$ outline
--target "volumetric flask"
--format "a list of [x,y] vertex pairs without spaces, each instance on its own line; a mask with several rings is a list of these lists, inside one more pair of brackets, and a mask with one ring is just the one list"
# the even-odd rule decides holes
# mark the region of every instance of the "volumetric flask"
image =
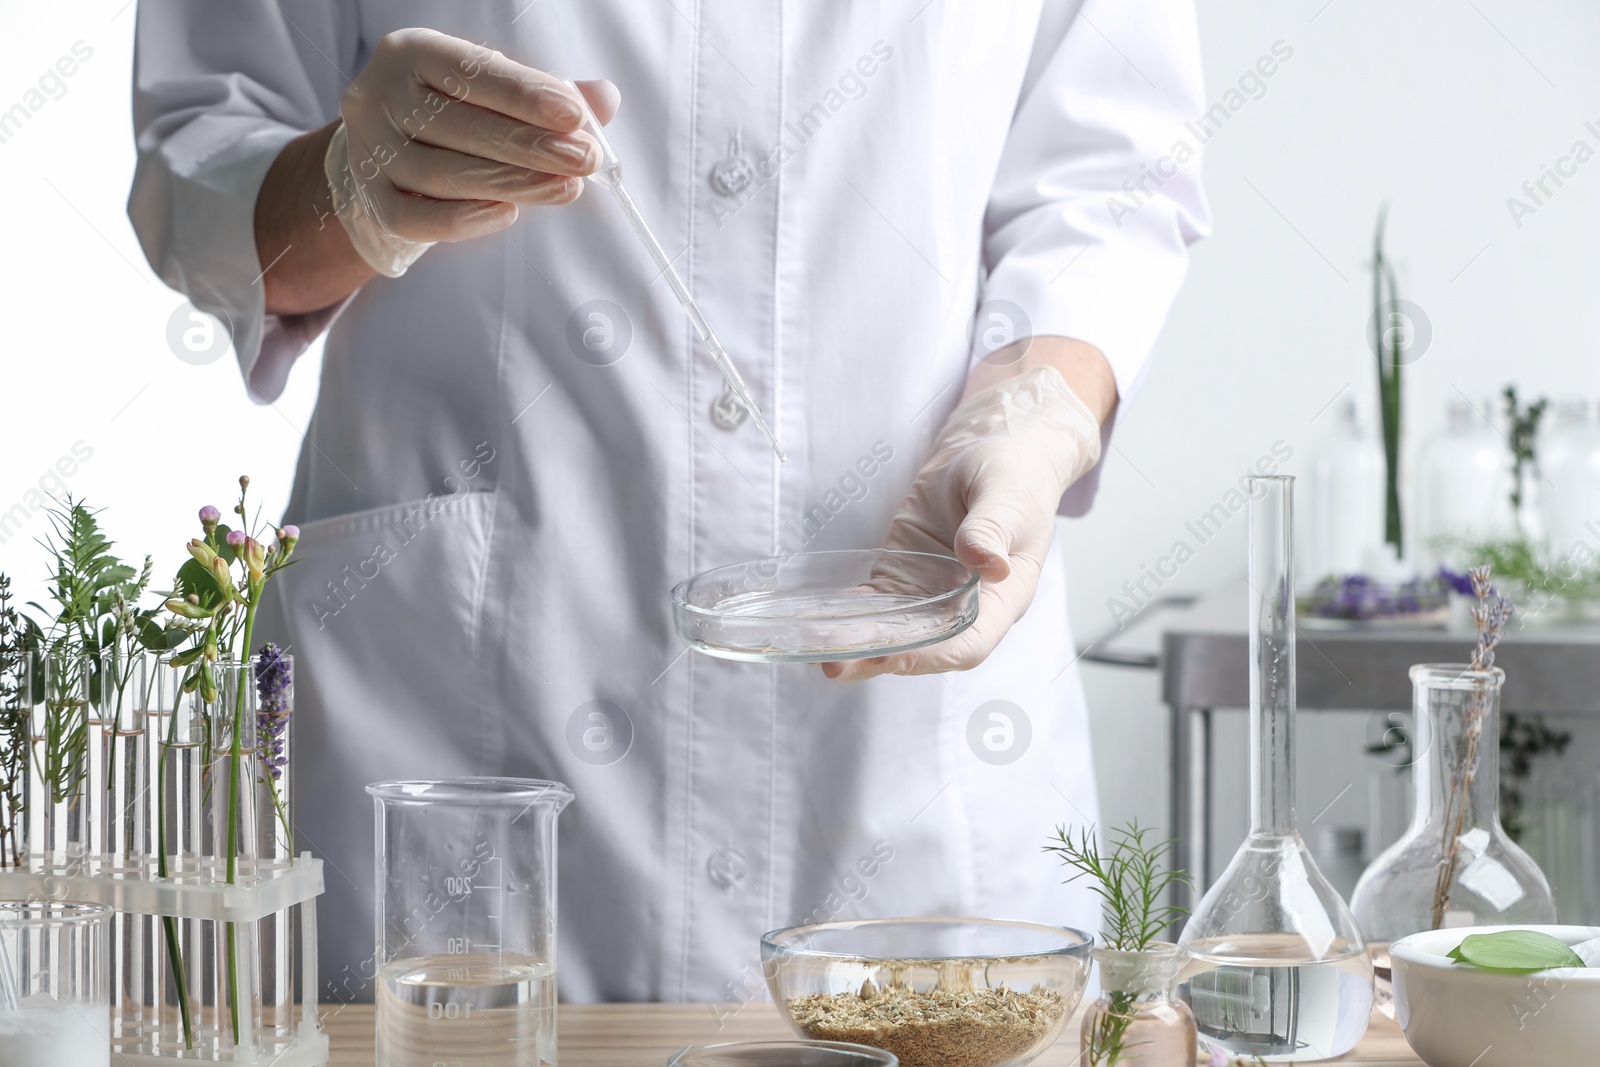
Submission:
[[1318,869],[1298,829],[1295,810],[1293,730],[1295,721],[1295,608],[1292,561],[1292,477],[1249,477],[1250,693],[1251,833],[1191,914],[1180,939],[1193,959],[1180,990],[1194,1014],[1202,1046],[1234,1056],[1284,1062],[1333,1059],[1352,1049],[1365,1032],[1373,1002],[1373,970],[1365,944],[1347,905]]
[[505,778],[462,778],[436,781],[394,781],[367,786],[376,806],[376,863],[377,1067],[552,1067],[556,1062],[556,818],[574,795],[560,782]]

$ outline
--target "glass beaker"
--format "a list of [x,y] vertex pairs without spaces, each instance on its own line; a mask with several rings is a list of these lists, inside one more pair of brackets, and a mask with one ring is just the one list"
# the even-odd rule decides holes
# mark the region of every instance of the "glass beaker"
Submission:
[[508,778],[463,778],[437,781],[396,781],[367,786],[376,807],[376,865],[377,1067],[432,1067],[441,1062],[464,1067],[552,1067],[556,1062],[556,818],[574,795],[562,783]]
[[107,925],[113,910],[105,905],[41,900],[37,901],[0,901],[0,1067],[108,1067],[111,1059],[110,1006],[107,984]]
[[1318,869],[1297,828],[1294,804],[1295,620],[1291,538],[1293,477],[1249,477],[1250,505],[1251,830],[1235,856],[1192,913],[1179,941],[1194,957],[1179,992],[1193,1010],[1202,1044],[1228,1052],[1278,1062],[1330,1059],[1349,1051],[1365,1033],[1373,1003],[1373,969],[1365,944],[1347,905]]

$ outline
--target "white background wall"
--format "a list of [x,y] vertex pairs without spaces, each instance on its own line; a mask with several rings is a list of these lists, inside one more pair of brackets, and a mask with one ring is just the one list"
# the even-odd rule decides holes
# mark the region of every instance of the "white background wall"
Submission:
[[[1215,101],[1279,39],[1295,54],[1208,144],[1204,172],[1215,215],[1215,235],[1195,249],[1191,277],[1172,314],[1144,392],[1123,416],[1095,512],[1069,527],[1074,624],[1081,642],[1113,625],[1105,602],[1184,533],[1181,525],[1215,503],[1243,470],[1281,438],[1307,460],[1331,415],[1316,416],[1347,383],[1371,412],[1375,373],[1363,333],[1370,313],[1370,241],[1379,204],[1390,202],[1389,250],[1399,262],[1402,293],[1426,310],[1433,343],[1405,380],[1405,430],[1412,448],[1441,423],[1448,398],[1491,394],[1509,380],[1534,393],[1599,395],[1600,158],[1591,161],[1518,230],[1505,203],[1581,138],[1600,151],[1600,7],[1582,0],[1340,0],[1263,4],[1232,0],[1202,0],[1199,7],[1209,98]],[[1166,822],[1166,794],[1149,786],[1151,766],[1164,770],[1165,724],[1154,677],[1091,666],[1087,669],[1105,819]],[[1169,583],[1166,591],[1204,591],[1243,574],[1245,519],[1241,513]],[[1336,771],[1315,786],[1303,782],[1301,809],[1317,810],[1344,785]],[[1346,751],[1355,759],[1364,725],[1357,719]]]
[[[1124,412],[1096,512],[1069,527],[1074,625],[1085,640],[1113,624],[1105,604],[1278,439],[1306,458],[1328,417],[1313,421],[1345,387],[1370,404],[1372,371],[1363,333],[1371,305],[1364,264],[1379,203],[1392,203],[1391,242],[1405,292],[1432,320],[1433,345],[1407,379],[1407,435],[1413,445],[1439,423],[1447,397],[1488,394],[1511,378],[1532,392],[1600,395],[1595,339],[1600,322],[1600,159],[1588,163],[1546,207],[1514,226],[1505,202],[1581,138],[1600,150],[1600,82],[1600,7],[1587,0],[1322,0],[1203,0],[1200,12],[1210,99],[1217,101],[1281,39],[1294,54],[1207,144],[1206,171],[1217,234],[1201,246],[1141,397]],[[94,451],[66,486],[106,509],[110,532],[158,549],[158,574],[171,573],[201,503],[230,504],[237,474],[250,472],[269,517],[282,505],[314,394],[319,356],[306,356],[278,404],[258,408],[246,402],[230,357],[200,368],[180,362],[166,343],[167,320],[182,304],[146,268],[123,212],[133,157],[128,115],[133,6],[123,0],[77,0],[73,4],[7,4],[0,44],[0,111],[19,101],[80,40],[94,54],[0,150],[4,317],[0,319],[0,405],[6,430],[0,465],[0,512],[12,507],[80,440]],[[1106,818],[1164,822],[1165,797],[1149,785],[1165,740],[1153,677],[1088,669]],[[1243,517],[1238,517],[1169,583],[1169,590],[1206,590],[1243,571]],[[42,591],[41,515],[0,547],[0,564],[30,597]]]
[[[181,362],[167,343],[168,320],[185,302],[150,272],[126,218],[125,205],[134,163],[130,102],[134,5],[126,0],[76,0],[67,4],[6,3],[0,45],[0,113],[19,102],[80,40],[93,54],[0,148],[0,302],[0,416],[6,428],[0,463],[0,515],[25,498],[80,439],[94,454],[66,482],[66,490],[105,510],[102,520],[112,538],[128,540],[127,553],[155,551],[158,583],[171,576],[198,528],[194,512],[208,502],[230,511],[240,474],[248,473],[265,521],[273,521],[287,500],[295,456],[315,398],[319,355],[302,366],[277,404],[263,408],[247,402],[230,349],[205,367]],[[22,532],[0,542],[0,564],[28,599],[42,596],[45,556],[32,540],[48,532],[47,516],[38,513]]]

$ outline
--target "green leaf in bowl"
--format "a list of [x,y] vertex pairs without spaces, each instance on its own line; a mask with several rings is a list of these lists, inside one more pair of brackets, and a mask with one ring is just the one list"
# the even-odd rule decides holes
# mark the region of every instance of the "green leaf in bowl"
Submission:
[[1585,963],[1568,944],[1548,934],[1530,930],[1510,930],[1493,933],[1469,935],[1447,955],[1458,964],[1467,964],[1483,970],[1501,973],[1521,974],[1561,967],[1586,967]]

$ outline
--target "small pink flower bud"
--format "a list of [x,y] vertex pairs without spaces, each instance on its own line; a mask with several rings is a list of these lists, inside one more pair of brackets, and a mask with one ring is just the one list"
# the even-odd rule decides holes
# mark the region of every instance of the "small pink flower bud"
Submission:
[[246,538],[242,555],[246,565],[251,582],[261,581],[264,571],[266,552],[265,548],[253,538]]
[[221,512],[215,506],[207,505],[200,509],[199,514],[199,518],[203,525],[215,525],[220,519]]
[[248,538],[244,531],[236,529],[230,530],[226,537],[227,544],[236,547],[243,546]]

